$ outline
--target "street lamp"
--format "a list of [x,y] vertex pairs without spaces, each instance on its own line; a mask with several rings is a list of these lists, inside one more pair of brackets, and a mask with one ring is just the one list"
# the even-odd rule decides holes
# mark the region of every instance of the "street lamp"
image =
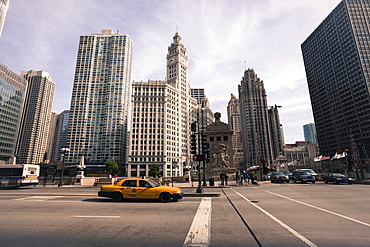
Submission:
[[173,171],[174,167],[176,169],[178,166],[178,161],[174,161],[172,164],[171,169],[171,176],[172,188],[173,186]]
[[62,171],[58,186],[58,187],[62,187],[63,186],[64,172],[65,166],[64,162],[65,160],[65,156],[66,152],[69,152],[70,150],[70,149],[66,147],[63,147],[59,150],[62,151],[63,151],[62,167]]

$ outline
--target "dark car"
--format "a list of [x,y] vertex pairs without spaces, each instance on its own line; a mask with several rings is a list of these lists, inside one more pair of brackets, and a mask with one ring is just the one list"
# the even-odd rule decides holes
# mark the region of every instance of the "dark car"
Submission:
[[298,182],[305,183],[310,182],[315,183],[315,177],[307,172],[308,171],[296,170],[298,171],[294,171],[292,175],[292,179],[294,183]]
[[314,176],[316,181],[318,181],[319,176],[318,175],[316,172],[311,169],[298,169],[295,171],[303,171],[307,172],[311,175]]
[[283,173],[287,176],[288,176],[289,179],[292,180],[292,173],[288,171],[280,171]]
[[323,177],[324,183],[333,182],[337,184],[341,183],[345,183],[352,184],[353,182],[354,181],[350,178],[342,174],[338,173],[329,173]]
[[270,177],[271,183],[275,183],[280,182],[285,183],[283,182],[289,183],[289,177],[287,176],[282,172],[273,172]]

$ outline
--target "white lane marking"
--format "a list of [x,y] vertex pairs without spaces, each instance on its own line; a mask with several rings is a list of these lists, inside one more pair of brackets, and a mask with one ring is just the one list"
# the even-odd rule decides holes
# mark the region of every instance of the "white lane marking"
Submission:
[[300,239],[304,242],[309,246],[313,247],[317,247],[316,245],[306,238],[293,229],[271,214],[254,203],[252,202],[241,194],[237,192],[234,189],[234,192],[244,199],[252,205],[268,216],[276,222],[282,226],[294,235]]
[[265,191],[267,192],[274,195],[278,196],[285,199],[290,200],[297,203],[320,210],[324,212],[332,214],[357,223],[370,227],[370,224],[354,219],[347,216],[336,213],[319,207],[303,202],[278,194],[274,193],[275,192]]
[[11,200],[22,201],[43,201],[55,199],[64,197],[62,196],[33,196],[29,197],[26,197],[14,199]]
[[184,242],[183,247],[205,247],[210,246],[211,223],[211,198],[203,198],[199,206],[196,214],[194,217],[193,221],[186,238]]
[[72,216],[70,217],[77,218],[119,218],[122,216],[90,216],[84,215],[86,216]]

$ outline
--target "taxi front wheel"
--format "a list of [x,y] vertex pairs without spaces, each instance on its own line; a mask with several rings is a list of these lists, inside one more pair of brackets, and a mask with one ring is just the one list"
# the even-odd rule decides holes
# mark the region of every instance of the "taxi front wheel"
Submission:
[[117,192],[115,192],[113,193],[111,199],[112,197],[112,201],[117,202],[118,202],[122,201],[123,197],[121,193]]
[[163,202],[169,202],[171,199],[171,195],[168,193],[162,193],[160,196],[160,200]]

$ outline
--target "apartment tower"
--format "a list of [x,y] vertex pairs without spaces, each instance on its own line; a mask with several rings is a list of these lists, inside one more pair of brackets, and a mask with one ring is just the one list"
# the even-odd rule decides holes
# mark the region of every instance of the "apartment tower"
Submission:
[[46,159],[46,152],[50,125],[55,84],[48,72],[31,70],[29,71],[22,71],[20,75],[28,81],[28,86],[25,101],[25,106],[23,110],[21,126],[18,141],[16,155],[17,153],[17,163],[34,164],[43,163]]
[[128,119],[133,42],[128,35],[116,33],[111,30],[103,30],[100,34],[84,35],[80,36],[70,110],[70,115],[66,145],[70,150],[66,155],[65,164],[76,165],[80,160],[83,155],[86,164],[97,167],[104,164],[107,161],[116,160],[120,165],[125,164],[126,160],[126,155],[128,132]]

